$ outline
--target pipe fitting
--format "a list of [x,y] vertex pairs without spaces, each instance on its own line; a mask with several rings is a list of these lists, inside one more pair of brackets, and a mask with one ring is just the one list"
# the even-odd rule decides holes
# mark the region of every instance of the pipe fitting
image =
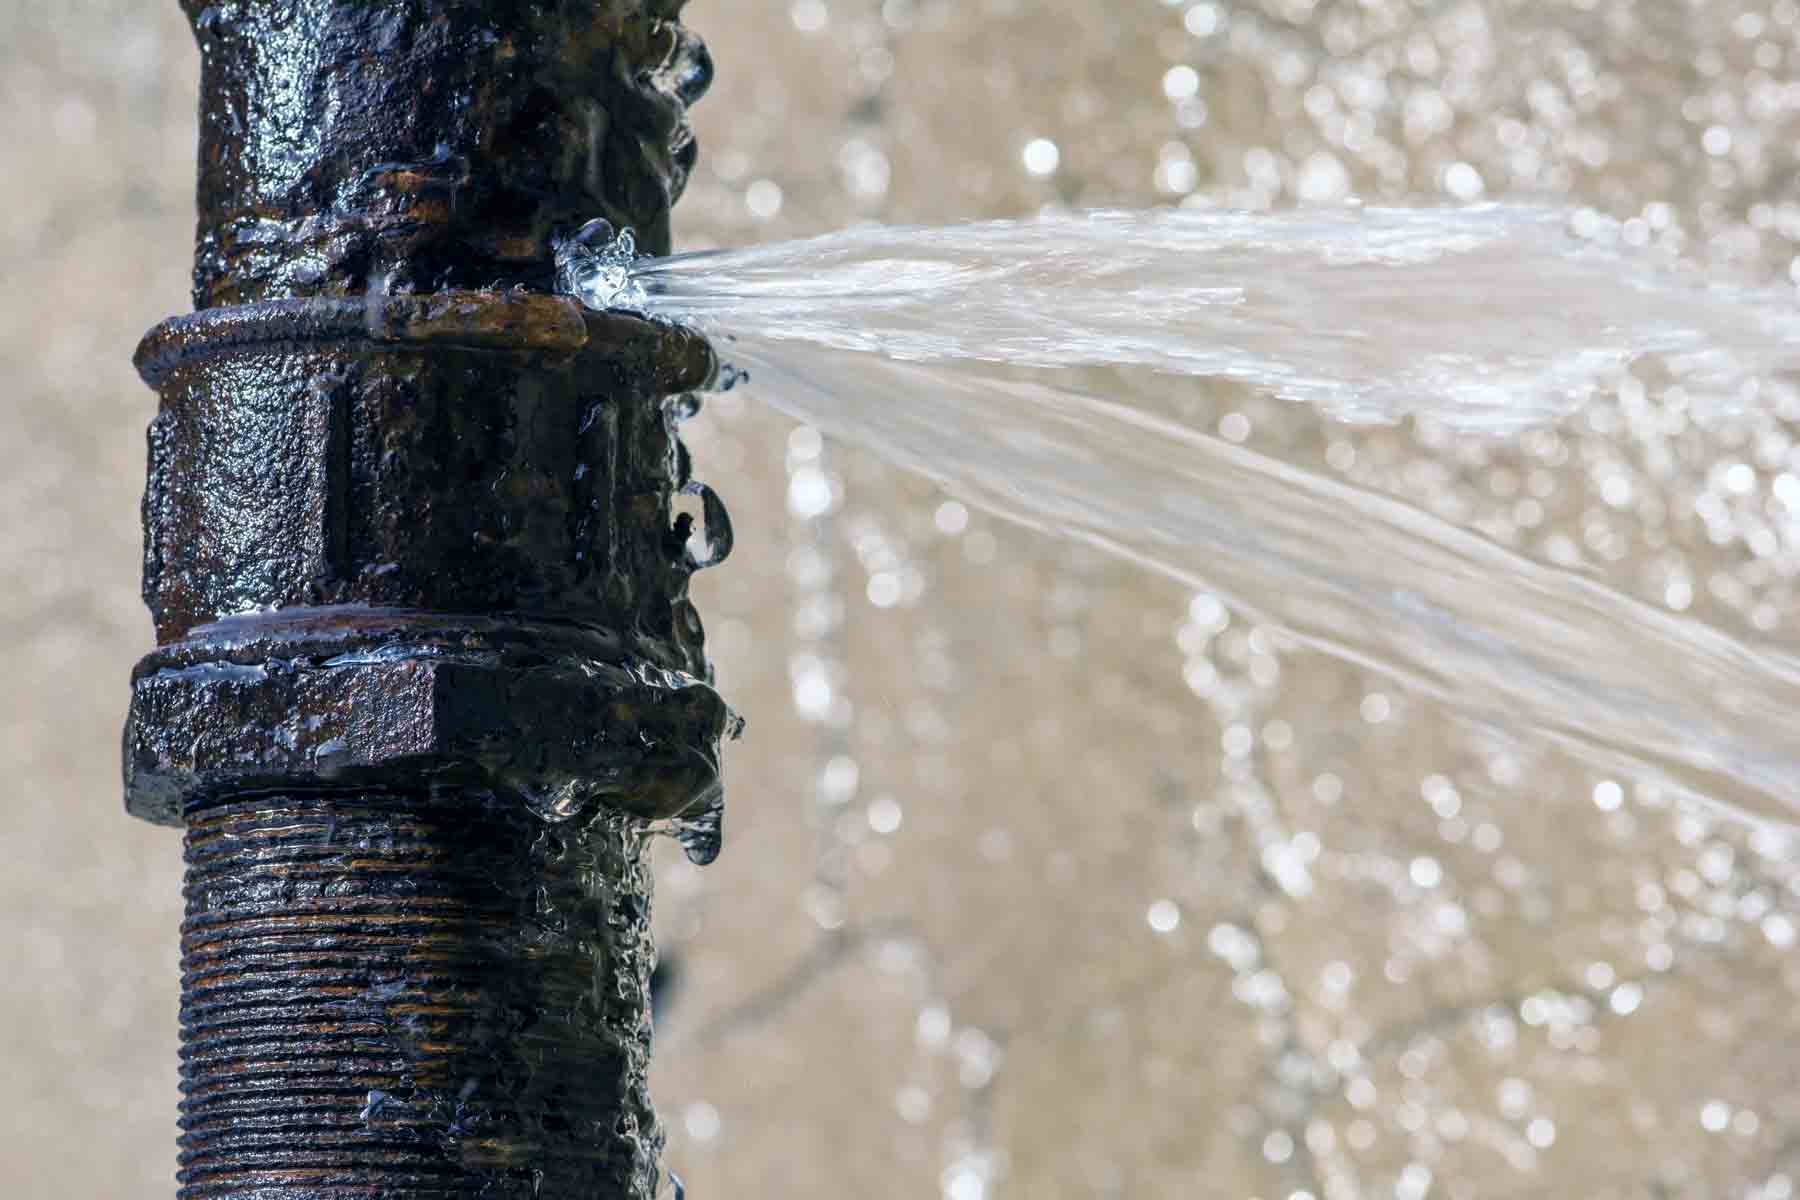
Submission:
[[455,292],[418,297],[312,298],[213,310],[165,322],[144,339],[136,362],[164,401],[151,428],[144,589],[165,643],[137,666],[126,736],[126,804],[136,815],[168,823],[209,794],[328,781],[387,783],[383,772],[488,787],[558,820],[600,801],[644,819],[678,818],[709,803],[717,791],[718,746],[734,719],[707,681],[698,619],[684,592],[693,563],[669,501],[691,482],[674,430],[675,413],[653,397],[707,382],[715,368],[710,348],[693,335],[626,316],[589,313],[567,297]]
[[599,806],[650,822],[697,816],[719,800],[719,743],[736,732],[738,721],[712,686],[690,675],[654,666],[598,631],[525,622],[469,621],[457,626],[431,616],[386,610],[329,608],[219,621],[149,655],[137,666],[125,736],[126,801],[134,816],[178,826],[185,812],[212,797],[281,788],[383,786],[397,781],[488,790],[553,823],[588,815]]

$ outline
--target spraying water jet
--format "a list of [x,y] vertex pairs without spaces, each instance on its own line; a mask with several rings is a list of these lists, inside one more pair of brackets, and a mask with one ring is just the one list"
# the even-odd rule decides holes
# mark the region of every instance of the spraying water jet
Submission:
[[1486,204],[1460,208],[1303,210],[1265,214],[1206,209],[1061,214],[933,228],[862,226],[805,240],[663,257],[638,254],[631,236],[598,223],[561,258],[560,286],[595,310],[625,312],[694,330],[728,351],[721,381],[751,374],[760,396],[797,418],[926,476],[984,508],[1050,534],[1073,537],[1227,600],[1304,645],[1376,670],[1486,726],[1527,730],[1608,769],[1625,769],[1762,821],[1792,822],[1800,761],[1785,750],[1784,715],[1800,695],[1800,665],[1790,655],[1733,636],[1500,545],[1421,508],[1265,457],[1188,418],[1183,398],[1220,380],[1252,386],[1351,425],[1423,419],[1465,436],[1496,437],[1553,425],[1642,359],[1657,358],[1683,382],[1696,413],[1731,411],[1746,380],[1800,363],[1800,322],[1787,293],[1693,277],[1624,245],[1615,222],[1551,207]]

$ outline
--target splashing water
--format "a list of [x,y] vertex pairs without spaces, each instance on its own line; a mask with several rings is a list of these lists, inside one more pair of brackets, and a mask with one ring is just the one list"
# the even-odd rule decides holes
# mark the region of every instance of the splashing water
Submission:
[[[1789,294],[1700,283],[1619,247],[1616,228],[1591,214],[1494,205],[1455,210],[1360,210],[1273,215],[1201,211],[1090,214],[934,229],[857,228],[807,241],[634,261],[628,244],[594,225],[559,249],[565,286],[594,307],[626,308],[692,326],[714,339],[766,400],[794,416],[933,478],[957,494],[1028,526],[1086,541],[1223,598],[1308,645],[1395,677],[1481,723],[1534,730],[1607,766],[1635,769],[1769,820],[1795,820],[1800,756],[1788,750],[1788,715],[1800,701],[1800,661],[1515,552],[1407,504],[1271,459],[1182,423],[1168,376],[1236,379],[1348,421],[1428,420],[1461,431],[1503,434],[1555,421],[1637,356],[1659,354],[1701,403],[1728,410],[1743,378],[1800,363],[1800,317]],[[1155,380],[1098,397],[1075,387],[1076,367],[1155,372]]]

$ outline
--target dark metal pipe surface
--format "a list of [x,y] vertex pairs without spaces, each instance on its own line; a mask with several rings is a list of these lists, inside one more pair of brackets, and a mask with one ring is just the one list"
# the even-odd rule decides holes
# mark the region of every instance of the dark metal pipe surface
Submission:
[[182,1179],[187,1196],[605,1196],[641,1194],[652,1185],[658,1145],[646,1084],[649,1054],[646,984],[651,955],[642,833],[622,818],[577,822],[559,830],[484,790],[392,791],[372,788],[244,795],[189,811],[183,957]]
[[144,590],[160,643],[136,668],[124,746],[127,807],[141,817],[187,827],[187,916],[183,929],[181,1197],[646,1197],[658,1187],[661,1136],[645,1090],[650,1035],[647,834],[674,827],[701,861],[716,853],[720,816],[719,746],[737,723],[711,685],[700,622],[687,595],[692,517],[675,513],[679,494],[700,496],[714,546],[729,546],[722,507],[692,476],[668,397],[706,384],[716,361],[699,338],[555,296],[552,241],[600,215],[666,251],[669,212],[694,157],[684,111],[710,81],[711,64],[668,0],[183,0],[203,54],[194,312],[150,331],[136,361],[161,403],[149,431]]

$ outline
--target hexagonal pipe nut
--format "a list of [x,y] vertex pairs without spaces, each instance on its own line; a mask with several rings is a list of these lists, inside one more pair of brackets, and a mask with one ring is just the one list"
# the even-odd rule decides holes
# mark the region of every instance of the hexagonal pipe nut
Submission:
[[185,809],[212,795],[324,783],[439,782],[486,787],[552,821],[571,819],[601,805],[648,820],[678,818],[705,809],[720,793],[720,743],[742,725],[709,683],[634,653],[655,647],[627,645],[603,631],[476,619],[446,628],[443,618],[362,610],[319,610],[217,622],[151,654],[136,668],[124,747],[126,806],[135,816],[180,825]]

